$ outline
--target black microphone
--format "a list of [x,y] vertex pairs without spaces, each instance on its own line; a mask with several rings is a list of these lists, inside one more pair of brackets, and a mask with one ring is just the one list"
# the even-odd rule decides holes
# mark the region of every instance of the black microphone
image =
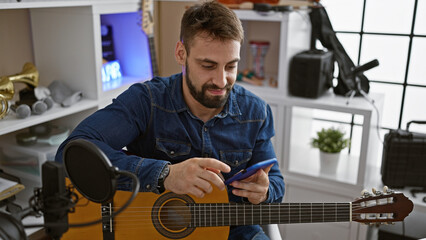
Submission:
[[379,66],[379,61],[376,59],[373,60],[364,64],[360,66],[355,67],[351,69],[353,75],[356,75],[360,73],[364,72],[373,68]]
[[46,233],[54,239],[59,239],[68,229],[68,217],[70,197],[65,185],[65,172],[62,164],[52,161],[48,161],[42,165],[42,197],[41,195],[43,205],[41,211],[43,212],[44,220],[46,227]]

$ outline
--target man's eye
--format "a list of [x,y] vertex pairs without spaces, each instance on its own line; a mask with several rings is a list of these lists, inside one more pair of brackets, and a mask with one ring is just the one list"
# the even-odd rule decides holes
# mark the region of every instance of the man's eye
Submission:
[[202,65],[203,68],[208,69],[213,69],[214,67],[214,65]]
[[229,69],[234,69],[238,67],[235,65],[230,65],[226,67]]

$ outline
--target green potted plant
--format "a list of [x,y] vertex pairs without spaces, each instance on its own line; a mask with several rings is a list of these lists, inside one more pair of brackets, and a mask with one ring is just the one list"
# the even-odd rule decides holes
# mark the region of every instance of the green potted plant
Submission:
[[311,142],[311,146],[320,150],[320,171],[323,173],[332,174],[336,172],[338,161],[340,157],[340,152],[344,149],[349,146],[350,142],[349,138],[345,138],[345,132],[337,128],[332,127],[328,128],[323,128],[316,133],[316,137],[312,138]]

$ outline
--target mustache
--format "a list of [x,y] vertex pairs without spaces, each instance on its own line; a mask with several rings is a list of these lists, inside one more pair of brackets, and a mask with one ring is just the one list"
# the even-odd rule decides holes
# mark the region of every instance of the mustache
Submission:
[[219,87],[215,84],[207,84],[203,85],[202,89],[205,90],[230,90],[232,86],[232,85],[227,83],[225,86],[226,87],[221,88]]

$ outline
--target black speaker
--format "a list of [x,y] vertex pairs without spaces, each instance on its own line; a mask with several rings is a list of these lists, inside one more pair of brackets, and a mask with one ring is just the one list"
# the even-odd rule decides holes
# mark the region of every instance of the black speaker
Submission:
[[332,86],[334,67],[334,60],[332,51],[313,50],[309,50],[297,54],[293,57],[290,63],[289,82],[289,93],[294,96],[310,98],[317,98],[319,97]]

